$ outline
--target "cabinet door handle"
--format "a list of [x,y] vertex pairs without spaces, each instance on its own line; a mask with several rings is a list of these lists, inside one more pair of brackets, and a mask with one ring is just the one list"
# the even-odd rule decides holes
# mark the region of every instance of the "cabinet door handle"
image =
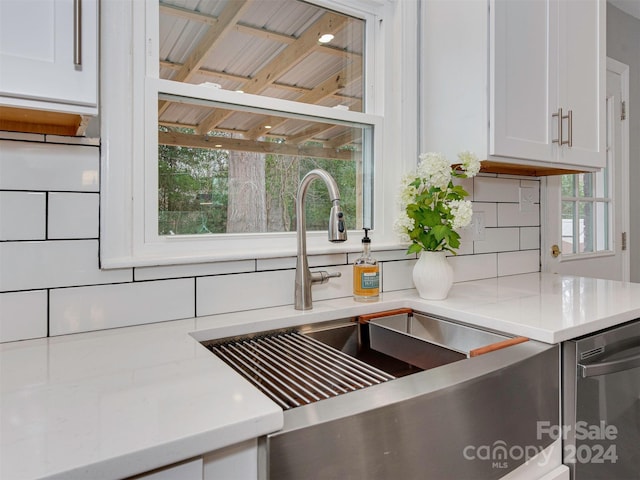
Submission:
[[572,110],[570,110],[569,109],[567,119],[568,117],[568,141],[562,143],[566,143],[571,149],[572,145]]
[[82,67],[82,0],[74,0],[74,65],[78,67]]
[[558,143],[558,145],[562,145],[563,143],[563,126],[562,122],[563,116],[562,108],[558,108],[558,109],[557,113],[552,114],[552,117],[557,117],[557,126],[558,136],[557,138],[552,140],[552,143]]

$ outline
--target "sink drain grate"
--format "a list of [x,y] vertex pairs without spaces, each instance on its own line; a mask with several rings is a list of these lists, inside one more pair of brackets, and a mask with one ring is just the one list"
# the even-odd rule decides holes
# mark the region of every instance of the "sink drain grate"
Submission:
[[209,349],[230,366],[254,384],[285,410],[385,382],[395,378],[385,372],[370,366],[336,349],[294,331],[207,345]]

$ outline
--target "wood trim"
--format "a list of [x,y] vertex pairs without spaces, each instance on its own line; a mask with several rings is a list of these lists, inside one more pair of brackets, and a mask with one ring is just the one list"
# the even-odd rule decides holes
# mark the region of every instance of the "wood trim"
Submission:
[[369,314],[366,314],[358,316],[358,322],[362,324],[367,323],[371,320],[384,317],[402,314],[412,315],[413,310],[409,308],[400,308],[398,309],[391,310]]
[[0,106],[0,130],[8,131],[69,136],[84,136],[90,117],[77,114],[73,114],[31,109],[4,106]]
[[505,348],[514,345],[528,341],[529,339],[525,337],[517,337],[509,339],[472,350],[469,352],[469,356],[472,357],[478,356],[487,353]]
[[240,139],[224,137],[200,135],[193,135],[175,132],[159,132],[158,139],[158,143],[162,145],[169,145],[209,149],[220,149],[237,150],[260,153],[268,153],[295,156],[306,156],[339,160],[353,160],[355,152],[351,151],[337,150],[333,148],[325,148],[313,146],[305,147],[294,146],[287,144]]
[[480,172],[488,173],[505,174],[536,177],[556,175],[583,173],[586,171],[585,170],[575,169],[569,169],[544,166],[526,165],[504,162],[499,162],[485,160],[481,162],[481,167]]

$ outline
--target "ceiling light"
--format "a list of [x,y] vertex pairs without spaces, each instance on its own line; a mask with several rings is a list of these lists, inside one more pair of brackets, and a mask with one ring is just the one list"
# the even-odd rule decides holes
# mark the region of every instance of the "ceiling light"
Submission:
[[334,35],[332,34],[324,34],[320,36],[321,37],[317,40],[321,43],[328,43],[330,42],[334,39]]
[[223,146],[221,144],[217,144],[213,146],[216,148],[220,148]]
[[265,125],[264,128],[266,129],[270,129],[273,127],[270,125]]

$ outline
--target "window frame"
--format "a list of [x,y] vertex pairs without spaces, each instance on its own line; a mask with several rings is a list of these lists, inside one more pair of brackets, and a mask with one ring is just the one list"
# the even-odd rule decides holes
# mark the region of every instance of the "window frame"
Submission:
[[[406,22],[416,22],[417,15],[411,11],[411,3],[375,0],[316,0],[312,3],[367,20],[367,31],[366,56],[365,85],[367,114],[187,84],[182,84],[158,78],[158,53],[153,40],[158,37],[158,2],[153,0],[130,2],[102,2],[101,103],[101,224],[100,259],[102,268],[179,264],[291,256],[296,252],[295,232],[188,236],[157,236],[157,92],[204,98],[218,102],[280,110],[286,112],[374,125],[374,195],[373,204],[374,238],[378,247],[402,248],[393,232],[392,224],[397,213],[396,190],[403,172],[415,166],[417,155],[417,107],[400,110],[403,97],[410,106],[417,93],[417,74],[398,79],[388,72],[399,68],[412,70],[416,52],[417,25],[405,26]],[[351,252],[360,249],[361,232],[350,231],[349,240],[342,244],[332,244],[326,241],[326,232],[307,232],[308,253],[318,254]],[[403,45],[408,51],[402,55],[396,55],[402,49],[394,45]],[[150,208],[156,209],[156,216],[149,215]]]
[[[572,222],[572,240],[579,239],[579,227],[580,215],[578,211],[578,207],[580,203],[588,203],[592,205],[593,211],[593,218],[596,223],[593,227],[593,234],[596,235],[600,232],[606,233],[606,237],[607,248],[602,250],[596,250],[584,252],[580,252],[578,247],[575,251],[562,253],[566,261],[588,258],[604,257],[615,255],[614,227],[612,223],[614,217],[613,206],[613,198],[610,194],[614,191],[609,159],[607,157],[607,165],[601,171],[582,174],[591,176],[592,185],[596,185],[597,182],[596,175],[604,175],[604,180],[607,185],[607,190],[608,196],[602,197],[593,195],[589,196],[582,196],[578,195],[578,178],[580,174],[566,175],[571,178],[575,195],[571,196],[563,196],[561,187],[560,196],[560,203],[561,207],[560,218],[560,235],[561,242],[564,238],[562,231],[562,205],[566,202],[571,202],[573,206],[572,211],[573,215]],[[598,205],[604,205],[606,209],[606,226],[599,225],[596,212]],[[594,248],[597,243],[597,239],[593,238]]]

